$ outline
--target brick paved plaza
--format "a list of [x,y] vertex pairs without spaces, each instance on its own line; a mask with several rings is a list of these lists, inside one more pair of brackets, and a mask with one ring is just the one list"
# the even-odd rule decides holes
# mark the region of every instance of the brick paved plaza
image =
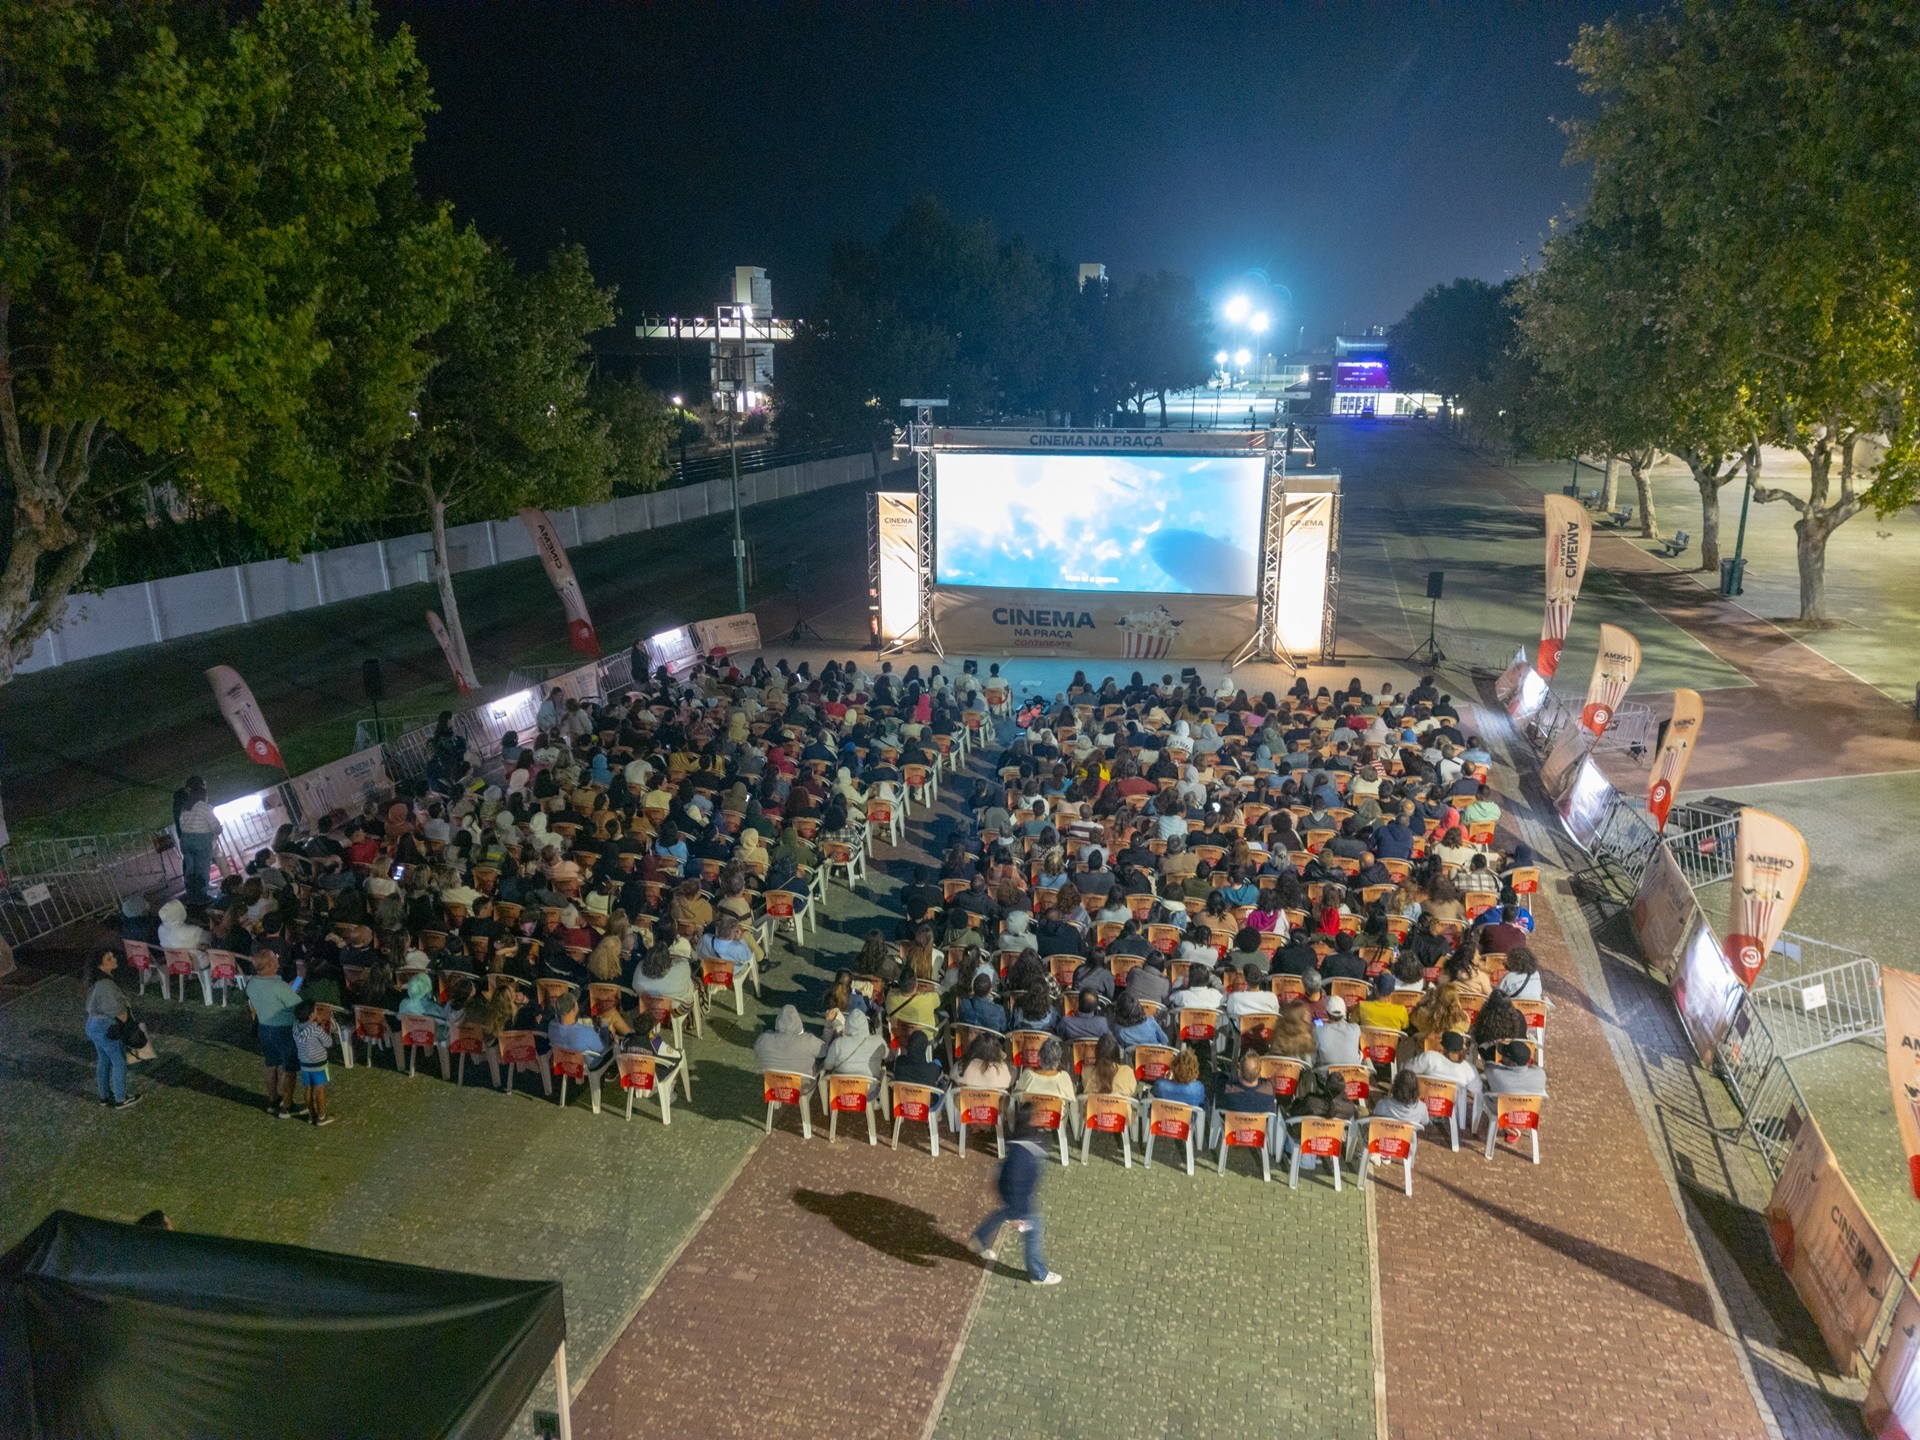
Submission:
[[[1151,1172],[1097,1145],[1090,1165],[1049,1166],[1044,1193],[1048,1254],[1064,1285],[1028,1287],[1012,1247],[988,1270],[961,1243],[992,1193],[990,1154],[929,1156],[917,1127],[896,1151],[852,1133],[802,1140],[791,1115],[767,1138],[750,1041],[788,999],[814,1022],[837,957],[854,948],[877,916],[892,924],[904,866],[939,855],[964,779],[912,817],[904,847],[881,847],[867,895],[833,886],[826,925],[803,954],[790,953],[740,1020],[719,1005],[693,1053],[693,1097],[672,1120],[549,1103],[376,1066],[335,1073],[338,1125],[324,1132],[268,1120],[243,1011],[144,1000],[161,1058],[135,1081],[148,1098],[127,1115],[94,1104],[77,979],[51,978],[0,1011],[0,1238],[10,1244],[58,1205],[126,1219],[162,1206],[179,1226],[508,1276],[557,1277],[566,1285],[576,1433],[584,1437],[1102,1437],[1262,1434],[1326,1437],[1732,1437],[1861,1433],[1848,1393],[1744,1227],[1757,1193],[1752,1158],[1714,1133],[1730,1127],[1724,1092],[1700,1070],[1606,913],[1583,907],[1565,870],[1549,865],[1537,939],[1553,1010],[1542,1162],[1425,1142],[1410,1199],[1393,1184],[1335,1194],[1324,1175],[1264,1185],[1245,1159],[1189,1177],[1161,1151]],[[1425,632],[1421,571],[1447,567],[1446,634],[1494,656],[1537,633],[1538,521],[1516,507],[1534,477],[1501,473],[1425,429],[1323,430],[1323,456],[1347,477],[1341,652],[1337,673],[1382,679]],[[1801,924],[1897,965],[1904,930],[1820,815],[1876,794],[1910,813],[1911,780],[1827,780],[1867,767],[1920,770],[1920,751],[1866,684],[1842,699],[1886,731],[1767,799],[1806,829],[1817,867]],[[1740,649],[1738,624],[1708,634],[1683,606],[1661,619],[1657,573],[1603,550],[1589,584],[1599,617],[1629,613],[1648,655],[1637,697],[1690,682],[1732,713],[1770,678]],[[1896,1202],[1904,1178],[1878,1049],[1822,1055],[1803,1077],[1837,1150],[1902,1255],[1920,1236]],[[1552,843],[1499,723],[1488,722],[1506,838]],[[1883,818],[1873,829],[1911,861],[1913,840]],[[1448,670],[1457,700],[1472,695],[1464,672]],[[1795,681],[1828,662],[1805,651]],[[1562,673],[1586,674],[1573,644]],[[1781,745],[1812,754],[1800,728]]]

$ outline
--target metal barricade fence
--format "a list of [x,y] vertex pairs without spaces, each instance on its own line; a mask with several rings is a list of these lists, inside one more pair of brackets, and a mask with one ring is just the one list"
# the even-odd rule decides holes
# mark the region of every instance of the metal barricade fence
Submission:
[[1594,748],[1598,750],[1623,751],[1636,759],[1644,760],[1651,754],[1658,732],[1658,721],[1651,706],[1635,702],[1623,702],[1615,712],[1607,728],[1597,739]]
[[11,944],[19,946],[71,924],[116,908],[125,896],[152,888],[170,888],[180,880],[180,856],[169,835],[137,830],[110,835],[21,842],[7,848],[8,867],[0,892],[0,927]]
[[[1749,1002],[1770,1031],[1780,1058],[1789,1060],[1853,1040],[1885,1035],[1885,1023],[1879,965],[1871,958],[1802,937],[1783,938],[1779,946],[1793,948],[1793,962],[1778,968],[1785,972],[1776,974],[1773,956],[1749,996]],[[1836,962],[1824,964],[1809,963],[1818,958]],[[1784,960],[1781,947],[1774,954]]]
[[599,661],[601,695],[611,697],[631,687],[634,682],[631,650],[621,650],[612,655],[604,657]]
[[1637,891],[1659,846],[1660,837],[1648,815],[1620,792],[1615,792],[1588,848],[1595,857],[1607,862],[1632,891]]
[[391,744],[404,734],[423,725],[430,729],[437,721],[437,716],[417,715],[383,715],[378,718],[364,717],[356,721],[353,748],[355,753],[383,744]]
[[[1695,889],[1730,878],[1736,845],[1737,817],[1704,814],[1697,822],[1677,827],[1670,821],[1665,837],[1668,848],[1688,880]],[[1674,819],[1690,818],[1676,812]]]
[[1775,1058],[1759,1073],[1743,1102],[1744,1115],[1740,1135],[1751,1136],[1772,1177],[1778,1179],[1793,1143],[1789,1117],[1796,1114],[1804,1116],[1812,1113],[1784,1061]]
[[1779,1057],[1773,1033],[1766,1023],[1764,1015],[1753,1003],[1751,994],[1743,994],[1738,1001],[1726,1032],[1715,1052],[1714,1065],[1743,1111],[1747,1111],[1775,1060]]
[[1555,742],[1564,729],[1577,723],[1577,717],[1560,697],[1549,694],[1524,723],[1524,733],[1537,756],[1543,759],[1552,751]]

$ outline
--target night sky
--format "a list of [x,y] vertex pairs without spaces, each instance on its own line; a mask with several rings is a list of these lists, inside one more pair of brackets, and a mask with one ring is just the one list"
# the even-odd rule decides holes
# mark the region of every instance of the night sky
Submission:
[[1584,175],[1564,167],[1558,121],[1585,106],[1563,58],[1579,27],[1618,4],[1300,4],[1277,9],[1171,6],[896,7],[382,4],[381,13],[414,29],[441,107],[418,161],[424,186],[517,253],[532,258],[563,237],[582,241],[627,316],[710,307],[737,262],[768,267],[780,315],[804,315],[838,237],[877,237],[912,194],[930,190],[959,218],[985,217],[1072,261],[1104,261],[1117,279],[1162,266],[1192,275],[1219,298],[1256,270],[1292,293],[1271,292],[1278,342],[1396,320],[1428,285],[1464,274],[1496,280],[1519,270],[1555,215],[1582,198]]

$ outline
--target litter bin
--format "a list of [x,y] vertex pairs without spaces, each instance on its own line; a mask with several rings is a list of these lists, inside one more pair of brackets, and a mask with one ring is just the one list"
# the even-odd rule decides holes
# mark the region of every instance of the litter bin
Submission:
[[1744,557],[1728,557],[1720,560],[1720,581],[1719,592],[1724,598],[1743,594],[1743,584],[1746,561]]

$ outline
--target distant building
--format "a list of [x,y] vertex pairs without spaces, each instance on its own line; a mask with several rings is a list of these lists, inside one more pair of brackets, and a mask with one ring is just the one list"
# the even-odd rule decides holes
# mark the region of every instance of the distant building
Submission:
[[736,266],[731,283],[732,303],[717,305],[713,316],[647,316],[634,328],[638,339],[705,342],[708,349],[710,387],[715,408],[727,408],[738,392],[742,411],[765,407],[774,373],[775,344],[792,339],[793,323],[773,317],[771,284],[764,266]]
[[1106,266],[1102,263],[1088,263],[1078,264],[1078,288],[1083,291],[1091,281],[1106,284],[1107,278]]

